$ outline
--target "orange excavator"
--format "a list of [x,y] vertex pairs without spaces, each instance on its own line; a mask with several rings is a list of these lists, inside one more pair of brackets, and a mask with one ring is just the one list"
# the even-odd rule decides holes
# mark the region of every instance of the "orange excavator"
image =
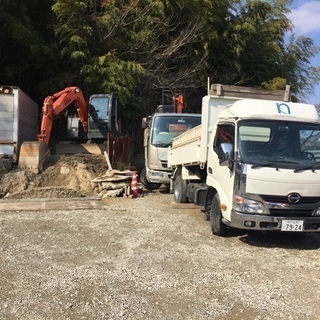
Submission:
[[55,117],[63,112],[68,107],[73,103],[75,103],[76,113],[82,125],[84,132],[88,132],[88,106],[86,101],[81,90],[77,87],[69,87],[51,96],[46,97],[43,104],[42,111],[42,120],[41,124],[40,133],[38,136],[38,141],[46,143],[44,144],[49,145],[53,123]]
[[[92,152],[88,149],[97,148],[95,144],[87,143],[94,141],[105,141],[108,132],[115,136],[119,135],[117,103],[115,98],[110,94],[100,94],[90,95],[89,104],[87,103],[81,90],[77,87],[68,87],[63,90],[45,98],[42,109],[42,118],[40,130],[37,141],[27,141],[23,142],[20,149],[18,167],[25,170],[26,169],[37,172],[42,171],[45,158],[51,153],[53,153],[56,146],[52,142],[53,139],[52,134],[55,120],[60,117],[64,120],[57,130],[58,134],[64,136],[67,140],[75,142],[86,142],[85,144],[81,144],[81,148],[86,148],[89,153],[97,153],[96,151]],[[74,153],[78,153],[80,149],[74,148],[74,144],[64,144],[65,148],[75,149]],[[99,154],[101,151],[98,147]]]

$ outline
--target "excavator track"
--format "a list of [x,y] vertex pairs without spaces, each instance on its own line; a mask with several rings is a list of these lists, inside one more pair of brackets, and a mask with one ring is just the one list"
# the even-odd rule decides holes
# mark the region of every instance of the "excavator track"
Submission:
[[26,170],[31,171],[37,173],[43,171],[43,166],[45,159],[50,153],[48,146],[44,142],[40,141],[27,141],[22,143],[20,150],[19,157],[18,168],[22,170]]

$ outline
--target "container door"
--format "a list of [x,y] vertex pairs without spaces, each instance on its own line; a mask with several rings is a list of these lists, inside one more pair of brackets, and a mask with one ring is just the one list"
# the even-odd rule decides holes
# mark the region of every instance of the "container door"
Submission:
[[0,156],[12,156],[14,152],[13,142],[14,142],[14,94],[0,94]]

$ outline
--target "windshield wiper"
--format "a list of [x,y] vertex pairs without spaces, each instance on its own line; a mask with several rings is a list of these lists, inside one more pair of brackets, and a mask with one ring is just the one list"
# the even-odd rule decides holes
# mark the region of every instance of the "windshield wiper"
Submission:
[[[253,169],[257,168],[266,167],[272,167],[281,163],[282,164],[298,164],[300,163],[295,161],[291,161],[285,160],[286,161],[280,160],[272,160],[274,161],[269,161],[264,163],[254,164],[252,164],[251,168]],[[276,167],[277,169],[277,166]]]
[[300,167],[295,169],[294,171],[295,173],[298,172],[306,170],[312,170],[313,172],[317,169],[320,169],[320,162],[315,162],[317,163],[314,163],[306,165]]

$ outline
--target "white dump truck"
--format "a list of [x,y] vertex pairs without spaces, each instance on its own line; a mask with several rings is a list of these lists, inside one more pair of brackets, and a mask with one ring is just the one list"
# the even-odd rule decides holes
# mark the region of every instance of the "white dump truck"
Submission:
[[176,203],[193,202],[202,207],[206,220],[210,220],[212,234],[221,236],[225,235],[229,228],[291,232],[320,232],[320,120],[314,105],[290,102],[290,87],[283,91],[269,91],[243,87],[208,84],[208,95],[202,99],[202,117],[201,124],[174,139],[168,151],[168,166],[173,172],[171,185]]

